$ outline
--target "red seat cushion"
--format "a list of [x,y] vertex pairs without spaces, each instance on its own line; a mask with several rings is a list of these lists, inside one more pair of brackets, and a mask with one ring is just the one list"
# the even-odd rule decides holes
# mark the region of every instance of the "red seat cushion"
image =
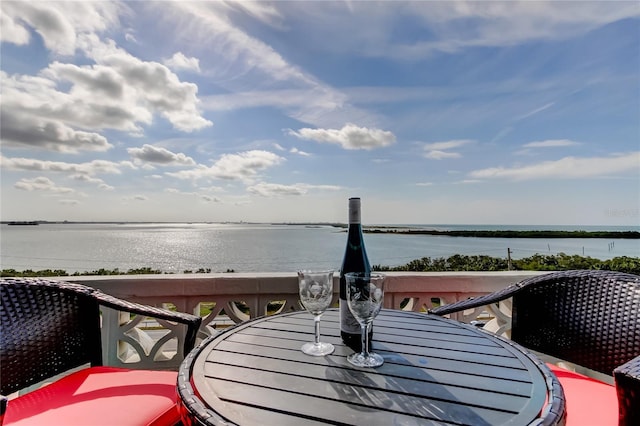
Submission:
[[615,387],[580,374],[562,368],[551,364],[547,364],[558,378],[564,390],[566,402],[566,426],[618,426],[618,401]]
[[180,418],[177,406],[177,394],[176,389],[177,373],[170,371],[133,370],[110,367],[92,367],[74,373],[39,389],[9,401],[4,421],[4,426],[40,426],[47,425],[51,426],[126,425],[154,425],[173,425],[179,422]]

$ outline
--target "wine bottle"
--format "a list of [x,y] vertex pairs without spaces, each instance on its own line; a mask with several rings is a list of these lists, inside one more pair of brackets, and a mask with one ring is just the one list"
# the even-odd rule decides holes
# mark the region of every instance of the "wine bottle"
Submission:
[[[349,198],[349,222],[347,242],[340,273],[340,319],[341,335],[343,342],[353,350],[357,352],[361,352],[361,329],[359,324],[349,309],[347,300],[345,274],[349,272],[370,272],[370,264],[366,253],[363,236],[361,221],[361,205],[360,198]],[[372,329],[369,336],[371,341],[372,333]]]

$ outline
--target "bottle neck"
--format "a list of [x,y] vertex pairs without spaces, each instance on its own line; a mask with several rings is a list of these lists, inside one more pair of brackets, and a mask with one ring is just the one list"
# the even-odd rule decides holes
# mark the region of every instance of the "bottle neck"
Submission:
[[363,232],[362,227],[360,223],[351,223],[348,227],[348,240],[351,241],[358,240],[362,240],[363,238]]
[[349,225],[361,225],[361,219],[360,198],[353,198],[349,200]]

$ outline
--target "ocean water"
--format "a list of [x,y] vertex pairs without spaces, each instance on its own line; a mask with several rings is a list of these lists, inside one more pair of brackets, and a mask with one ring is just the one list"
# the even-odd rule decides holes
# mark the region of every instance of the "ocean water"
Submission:
[[[100,268],[125,270],[145,267],[176,273],[203,268],[218,272],[233,270],[237,272],[293,272],[301,269],[340,268],[347,235],[344,229],[328,226],[249,224],[164,223],[84,224],[51,224],[32,226],[11,226],[3,224],[0,229],[0,268],[21,270],[62,269],[70,273],[95,270]],[[371,265],[399,266],[423,257],[447,257],[455,254],[472,255],[486,255],[506,258],[508,248],[513,259],[539,254],[556,254],[561,252],[589,256],[603,260],[619,256],[640,256],[640,240],[610,239],[563,239],[483,238],[388,234],[365,234],[365,244]],[[634,230],[639,231],[639,227],[498,226],[466,225],[396,225],[404,227],[446,230],[506,229],[517,230],[543,229],[560,230]]]

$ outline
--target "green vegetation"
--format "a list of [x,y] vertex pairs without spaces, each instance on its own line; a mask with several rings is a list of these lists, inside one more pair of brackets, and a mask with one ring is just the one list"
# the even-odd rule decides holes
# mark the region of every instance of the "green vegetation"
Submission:
[[[640,258],[623,256],[603,261],[595,258],[561,253],[555,255],[547,255],[537,254],[525,258],[512,260],[511,270],[555,271],[577,269],[591,269],[610,270],[631,273],[640,275]],[[378,271],[402,271],[425,272],[458,271],[504,271],[509,270],[508,259],[481,255],[470,256],[457,254],[446,258],[442,257],[438,258],[423,257],[401,266],[392,267],[380,265],[373,265],[372,269]],[[53,270],[49,269],[36,271],[29,269],[22,271],[17,271],[13,269],[3,269],[0,273],[1,277],[51,277],[74,276],[105,275],[167,274],[166,272],[146,267],[125,271],[100,269],[92,271],[69,273],[64,270]],[[195,271],[187,270],[183,273],[194,273],[198,274],[211,273],[211,269],[200,268]],[[227,269],[225,273],[233,273],[234,269]]]
[[[511,269],[516,270],[551,271],[556,271],[578,269],[589,269],[610,270],[631,273],[640,275],[640,258],[624,256],[602,261],[594,258],[560,253],[556,255],[546,255],[536,254],[532,256],[520,259],[513,259]],[[508,259],[479,255],[473,256],[455,255],[447,258],[434,258],[426,257],[412,261],[403,266],[391,267],[379,265],[374,265],[372,269],[379,271],[403,271],[426,272],[455,271],[504,271],[509,270]]]
[[[0,273],[0,277],[50,277],[73,276],[91,276],[122,275],[164,274],[173,274],[171,273],[148,267],[143,267],[141,268],[130,269],[126,271],[121,271],[117,268],[111,270],[102,268],[97,270],[71,273],[71,274],[64,270],[55,269],[55,270],[48,269],[35,271],[31,269],[29,269],[22,271],[17,271],[14,269],[3,269]],[[210,273],[213,271],[209,268],[200,268],[194,272],[191,270],[184,270],[183,274],[190,274],[194,273],[198,274],[205,273]],[[234,269],[227,269],[226,273],[233,273]]]

